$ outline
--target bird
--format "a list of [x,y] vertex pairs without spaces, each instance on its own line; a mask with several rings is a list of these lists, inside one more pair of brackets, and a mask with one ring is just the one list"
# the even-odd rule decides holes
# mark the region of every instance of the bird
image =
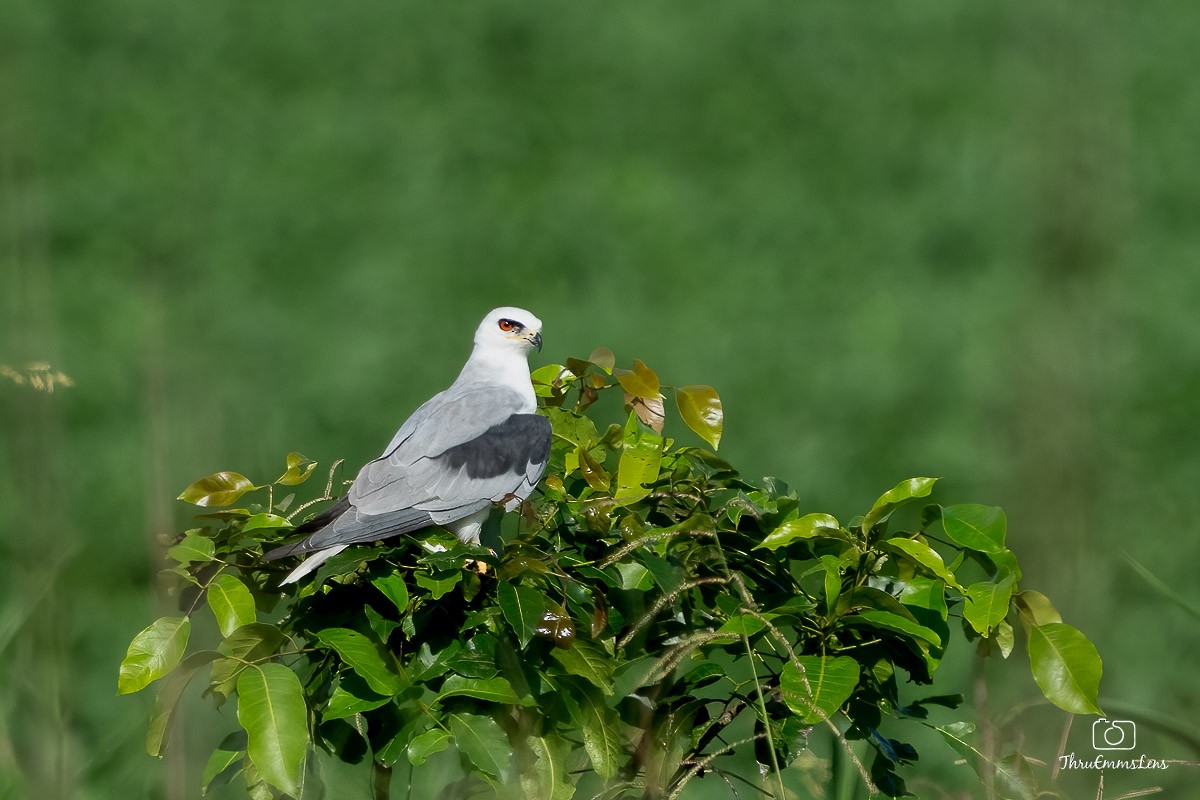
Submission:
[[425,402],[403,423],[381,455],[361,468],[345,497],[292,532],[309,534],[299,541],[270,550],[263,556],[264,562],[306,553],[308,557],[281,582],[281,586],[296,582],[351,544],[374,542],[435,525],[449,528],[463,544],[478,544],[480,531],[495,503],[514,511],[528,498],[546,470],[551,446],[551,423],[536,412],[536,400],[528,364],[529,350],[542,348],[542,321],[525,309],[502,306],[489,312],[475,330],[473,351],[452,385]]

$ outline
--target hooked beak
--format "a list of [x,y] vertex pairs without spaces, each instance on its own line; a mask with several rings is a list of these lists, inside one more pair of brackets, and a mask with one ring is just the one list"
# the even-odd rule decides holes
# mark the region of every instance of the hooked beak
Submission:
[[540,353],[542,349],[542,337],[540,331],[533,335],[532,339],[530,340],[532,344],[538,351]]

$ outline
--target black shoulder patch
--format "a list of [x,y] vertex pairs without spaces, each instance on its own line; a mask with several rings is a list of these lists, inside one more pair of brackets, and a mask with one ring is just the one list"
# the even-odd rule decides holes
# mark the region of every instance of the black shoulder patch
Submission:
[[467,475],[473,478],[489,478],[511,473],[519,475],[525,473],[530,465],[546,463],[549,455],[551,440],[551,426],[548,418],[535,414],[514,414],[504,421],[490,428],[478,437],[448,449],[435,460],[443,461],[454,469],[465,468]]

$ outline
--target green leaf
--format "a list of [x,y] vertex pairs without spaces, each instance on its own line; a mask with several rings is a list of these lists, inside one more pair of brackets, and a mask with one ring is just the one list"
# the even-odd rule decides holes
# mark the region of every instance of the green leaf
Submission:
[[1045,595],[1034,590],[1025,590],[1016,594],[1013,598],[1022,622],[1028,627],[1038,626],[1062,622],[1062,617]]
[[462,570],[458,570],[451,572],[442,572],[431,576],[417,571],[415,579],[418,586],[428,590],[432,599],[438,600],[453,589],[462,579]]
[[623,698],[638,689],[650,683],[650,678],[659,666],[658,659],[650,655],[642,655],[623,664],[614,671],[613,694],[618,698]]
[[920,624],[937,634],[943,645],[934,648],[928,653],[921,653],[930,669],[936,669],[936,661],[940,659],[950,640],[950,632],[948,624],[948,607],[946,599],[946,585],[942,580],[934,578],[914,577],[900,584],[898,598],[908,614]]
[[575,779],[568,774],[565,755],[567,747],[558,736],[530,736],[525,739],[526,748],[533,757],[532,763],[522,770],[520,777],[521,786],[526,800],[569,800],[575,793]]
[[875,525],[884,520],[897,508],[914,499],[928,496],[938,478],[918,477],[903,481],[878,498],[872,508],[864,518],[861,524],[862,530],[867,531],[871,530]]
[[292,527],[292,523],[284,517],[278,515],[267,513],[259,513],[251,516],[246,520],[242,527],[243,532],[259,529],[269,529],[288,528]]
[[530,378],[536,389],[547,387],[543,394],[538,392],[538,396],[547,397],[552,396],[551,388],[561,388],[566,380],[572,380],[577,378],[563,364],[548,364],[531,371]]
[[1012,626],[1002,619],[997,625],[994,639],[1000,651],[1003,658],[1007,659],[1011,653],[1015,645],[1015,635]]
[[613,658],[588,641],[577,641],[572,647],[564,649],[557,648],[552,651],[552,655],[563,667],[570,674],[581,677],[593,684],[606,695],[613,695]]
[[846,614],[864,609],[890,612],[914,622],[918,621],[911,611],[896,599],[893,595],[870,586],[859,586],[842,595],[838,602],[837,608],[838,614]]
[[152,756],[161,756],[165,748],[171,717],[184,690],[198,669],[211,662],[220,655],[215,651],[200,651],[183,660],[164,682],[156,699],[155,707],[148,728],[146,744],[147,753]]
[[222,471],[207,476],[191,484],[176,498],[201,507],[217,507],[230,505],[247,492],[258,488],[247,477],[235,472]]
[[373,585],[389,599],[401,614],[407,610],[410,598],[406,584],[402,575],[397,572],[371,580]]
[[913,578],[903,584],[898,599],[904,605],[934,612],[944,621],[948,616],[948,609],[945,598],[945,584],[941,579],[925,578]]
[[823,586],[825,591],[826,609],[828,614],[832,615],[840,597],[842,580],[841,575],[842,562],[839,558],[829,555],[823,555],[820,560],[824,573]]
[[406,750],[408,760],[415,766],[422,766],[430,756],[443,751],[449,746],[451,736],[449,732],[441,728],[434,728],[413,738]]
[[512,749],[507,737],[492,717],[469,714],[452,714],[449,719],[451,732],[459,749],[478,770],[506,782],[510,774],[512,765],[511,758]]
[[516,704],[520,702],[511,684],[505,679],[501,677],[494,677],[485,679],[473,678],[468,678],[461,675],[451,675],[445,680],[441,689],[438,694],[438,700],[455,696],[466,696],[497,703]]
[[256,621],[254,599],[249,590],[239,579],[229,574],[220,574],[208,586],[206,600],[215,617],[222,636],[227,637],[239,628]]
[[643,565],[649,570],[653,577],[655,582],[664,592],[669,593],[677,589],[684,579],[684,571],[680,566],[652,553],[643,553],[641,557]]
[[232,694],[236,679],[248,662],[260,661],[273,655],[285,639],[283,633],[275,626],[262,623],[254,623],[237,629],[218,646],[218,651],[226,657],[213,664],[210,685],[213,690],[225,696]]
[[963,588],[957,581],[953,574],[947,569],[941,556],[927,544],[913,539],[901,538],[892,538],[882,543],[883,546],[906,556],[919,565],[924,567],[947,584],[961,592]]
[[394,630],[404,624],[400,621],[396,621],[386,618],[369,604],[362,607],[363,612],[367,618],[371,630],[380,642],[386,643]]
[[975,724],[961,720],[944,726],[930,726],[941,735],[948,745],[958,753],[971,767],[982,780],[986,773],[980,769],[980,763],[985,760],[981,753],[968,741],[968,737],[975,731]]
[[716,391],[711,387],[703,385],[688,385],[675,390],[675,398],[680,415],[689,428],[712,446],[714,450],[718,449],[723,430],[723,411],[721,401]]
[[821,536],[833,538],[842,538],[838,521],[831,515],[820,513],[812,513],[797,519],[786,521],[763,539],[754,549],[764,548],[774,550],[792,543],[793,541]]
[[246,508],[234,508],[220,511],[214,511],[195,515],[195,519],[204,519],[202,520],[215,519],[224,521],[239,520],[244,520],[249,518],[251,514]]
[[594,769],[602,778],[609,779],[617,774],[624,751],[619,732],[619,720],[615,711],[607,706],[602,697],[595,689],[581,685],[573,685],[571,691],[565,691],[561,694],[574,725],[582,734],[585,750]]
[[213,560],[215,549],[213,540],[195,531],[189,531],[180,542],[168,549],[168,556],[181,564],[206,563]]
[[865,610],[856,614],[842,618],[842,622],[847,625],[864,624],[902,634],[911,638],[921,640],[935,646],[941,646],[941,640],[936,632],[920,624],[892,612],[876,610]]
[[941,506],[941,515],[943,528],[948,537],[956,543],[971,550],[987,553],[998,553],[1005,550],[1006,516],[1002,508],[973,504]]
[[611,482],[611,476],[586,448],[579,447],[575,452],[579,470],[585,481],[591,488],[599,492],[608,492]]
[[251,761],[269,784],[294,796],[298,792],[303,764],[309,741],[307,714],[303,690],[296,674],[282,664],[267,664],[250,668],[241,673],[237,683],[238,697],[237,717],[248,736],[247,751]]
[[644,591],[650,588],[654,583],[653,575],[644,565],[636,562],[625,562],[616,566],[621,579],[621,586],[622,590]]
[[597,347],[592,351],[587,360],[608,374],[612,374],[615,363],[615,356],[609,348],[603,347]]
[[[990,760],[971,744],[968,737],[976,730],[973,723],[963,721],[941,726],[929,726],[939,733],[951,748],[960,754],[981,780],[989,780],[993,771],[1001,785],[1013,786],[1020,782],[1022,778],[1015,770],[1014,766],[1009,759],[1003,759],[998,762]],[[991,770],[984,769],[984,765],[991,763]],[[1005,793],[1005,797],[1012,796]]]
[[557,440],[573,445],[572,450],[582,448],[590,451],[594,448],[601,438],[593,421],[588,417],[560,408],[550,407],[543,409],[552,426],[552,435]]
[[624,430],[624,444],[618,465],[617,488],[614,498],[624,506],[642,499],[650,492],[650,486],[658,480],[662,455],[663,439],[655,434],[644,432],[639,429],[636,414],[631,412]]
[[1096,702],[1102,670],[1102,662],[1094,645],[1077,629],[1062,623],[1051,623],[1030,628],[1028,650],[1034,679],[1046,698],[1063,710],[1079,714],[1103,714]]
[[687,672],[685,677],[688,685],[694,688],[728,677],[728,666],[706,661]]
[[327,721],[345,718],[377,708],[389,702],[390,697],[377,694],[371,690],[364,680],[355,675],[346,675],[334,690],[321,714],[322,721]]
[[287,469],[274,483],[289,486],[300,485],[309,478],[317,463],[297,452],[290,452],[286,457]]
[[635,397],[649,399],[657,399],[660,395],[661,384],[657,375],[640,360],[635,359],[633,363],[633,371],[620,370],[617,378],[624,390]]
[[390,660],[390,656],[385,657],[378,644],[359,632],[344,628],[326,628],[316,634],[318,640],[323,644],[334,649],[345,663],[366,682],[371,689],[379,694],[389,696],[396,695],[408,686],[384,658]]
[[118,694],[127,694],[141,690],[154,681],[170,672],[179,662],[186,648],[190,632],[190,622],[187,617],[172,616],[160,618],[135,636],[120,667],[118,682]]
[[803,669],[803,674],[791,660],[785,663],[780,676],[780,687],[783,698],[789,709],[808,724],[814,724],[830,717],[849,699],[859,680],[859,664],[852,658],[841,656],[802,656],[797,659]]
[[527,572],[542,574],[550,573],[550,569],[544,560],[519,554],[507,558],[500,567],[498,573],[499,580],[509,581]]
[[986,558],[992,562],[995,566],[997,571],[997,576],[1003,576],[1012,575],[1015,580],[1019,581],[1021,577],[1021,571],[1015,555],[1012,551],[1005,549],[999,552],[986,554]]
[[[718,628],[718,632],[730,632],[746,636],[752,636],[766,629],[766,624],[758,617],[748,614],[739,614],[729,618]],[[768,620],[775,618],[777,614],[767,613],[760,616]]]
[[216,779],[223,773],[244,757],[246,744],[246,739],[244,731],[239,731],[226,737],[210,756],[202,773],[201,786],[201,794],[206,795]]
[[515,585],[503,580],[497,587],[497,601],[505,618],[516,634],[522,648],[528,645],[546,610],[545,601],[541,592],[528,587]]
[[1019,753],[1014,753],[999,760],[996,771],[997,781],[1001,797],[1012,798],[1019,800],[1034,800],[1040,796],[1036,774],[1031,763]]
[[248,757],[243,762],[242,771],[243,781],[250,800],[277,800],[277,794],[262,777],[259,771]]
[[[406,751],[417,729],[424,726],[425,716],[398,715],[395,706],[388,705],[369,719],[358,717],[346,721],[346,725],[359,734],[359,739],[369,739],[375,763],[392,768]],[[355,758],[360,757],[357,746],[353,752]],[[342,736],[352,741],[354,740],[343,731]]]
[[973,584],[964,592],[967,601],[963,611],[964,616],[975,630],[983,636],[987,636],[989,631],[1006,617],[1009,607],[1009,601],[1015,581],[1014,576],[1010,575],[999,582],[986,581]]

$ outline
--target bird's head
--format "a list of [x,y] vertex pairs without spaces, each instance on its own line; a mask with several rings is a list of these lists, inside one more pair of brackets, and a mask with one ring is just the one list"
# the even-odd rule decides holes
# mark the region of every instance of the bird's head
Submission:
[[477,346],[512,348],[524,353],[533,348],[541,350],[542,342],[541,333],[542,321],[527,310],[514,307],[500,307],[489,312],[477,329],[474,340]]

